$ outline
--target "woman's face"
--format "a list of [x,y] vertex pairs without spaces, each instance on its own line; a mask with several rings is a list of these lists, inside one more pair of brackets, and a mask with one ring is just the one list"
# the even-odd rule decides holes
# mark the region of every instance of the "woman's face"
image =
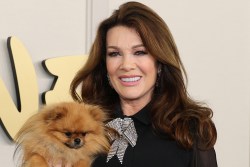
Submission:
[[107,48],[106,58],[106,62],[107,70],[111,85],[116,91],[120,95],[121,100],[138,102],[143,105],[147,104],[151,99],[152,94],[154,89],[157,76],[157,65],[156,61],[150,53],[146,50],[138,33],[134,29],[123,26],[115,26],[107,32],[107,43],[106,50]]

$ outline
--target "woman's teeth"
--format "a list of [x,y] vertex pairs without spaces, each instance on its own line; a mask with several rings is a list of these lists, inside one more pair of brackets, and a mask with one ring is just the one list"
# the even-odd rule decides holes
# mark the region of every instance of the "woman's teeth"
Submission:
[[139,80],[140,80],[141,77],[133,77],[129,78],[122,78],[120,79],[124,82],[135,82]]

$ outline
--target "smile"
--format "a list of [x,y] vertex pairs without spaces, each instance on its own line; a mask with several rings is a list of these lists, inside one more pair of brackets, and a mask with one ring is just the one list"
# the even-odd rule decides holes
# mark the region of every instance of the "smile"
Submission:
[[128,78],[122,78],[120,79],[124,82],[135,82],[140,80],[142,78],[140,77],[132,77]]

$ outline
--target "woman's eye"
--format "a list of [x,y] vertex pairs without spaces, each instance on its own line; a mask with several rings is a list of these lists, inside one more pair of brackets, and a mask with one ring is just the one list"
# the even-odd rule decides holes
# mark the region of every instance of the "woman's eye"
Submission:
[[110,52],[109,51],[108,56],[113,57],[120,55],[119,52]]
[[65,132],[65,134],[67,137],[71,137],[72,135],[72,133],[70,132]]
[[145,51],[137,51],[136,50],[135,55],[144,55],[148,53]]

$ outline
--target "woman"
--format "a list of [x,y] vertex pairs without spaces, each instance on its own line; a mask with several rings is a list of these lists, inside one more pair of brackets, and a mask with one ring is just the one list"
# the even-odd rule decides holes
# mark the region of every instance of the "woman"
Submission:
[[[148,7],[138,2],[129,2],[122,5],[107,19],[102,22],[98,28],[97,35],[90,52],[88,60],[85,65],[77,74],[71,84],[71,92],[74,99],[80,101],[101,106],[107,110],[112,119],[107,124],[107,126],[115,129],[121,135],[115,136],[111,136],[113,142],[110,151],[107,155],[99,155],[93,163],[93,167],[117,167],[121,166],[132,167],[164,167],[168,166],[173,167],[216,167],[217,165],[215,152],[213,148],[216,141],[216,129],[211,119],[212,115],[212,110],[189,98],[184,81],[186,74],[177,49],[172,36],[165,22],[152,10]],[[76,89],[82,83],[81,96],[78,95]]]

